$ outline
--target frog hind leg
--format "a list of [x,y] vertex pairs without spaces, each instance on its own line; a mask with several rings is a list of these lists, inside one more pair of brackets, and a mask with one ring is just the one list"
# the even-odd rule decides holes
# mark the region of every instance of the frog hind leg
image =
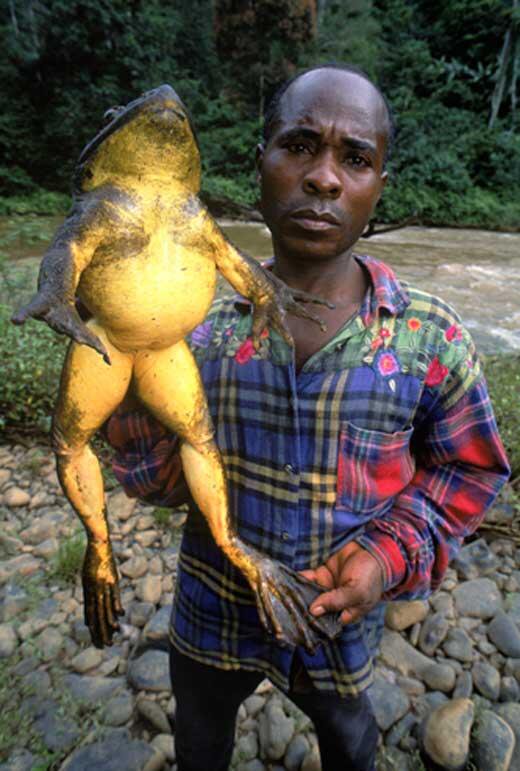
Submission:
[[155,416],[181,439],[180,454],[186,480],[195,501],[206,518],[216,542],[228,557],[246,576],[254,593],[259,614],[264,626],[282,642],[291,645],[302,645],[313,652],[320,643],[337,635],[341,625],[327,616],[316,620],[308,611],[309,604],[324,590],[288,568],[272,560],[238,538],[231,525],[226,481],[223,461],[214,439],[214,432],[200,375],[194,358],[185,342],[181,341],[165,350],[137,352],[135,364],[135,388],[140,398]]
[[87,326],[103,341],[113,364],[107,365],[99,354],[90,347],[73,343],[69,348],[63,369],[57,404],[53,422],[53,444],[57,459],[57,472],[65,494],[84,525],[90,542],[96,542],[95,555],[88,545],[83,570],[83,581],[85,604],[85,622],[89,628],[95,645],[110,644],[113,631],[118,627],[116,617],[122,613],[119,597],[116,571],[109,542],[102,473],[99,463],[88,442],[123,399],[131,379],[134,354],[123,354],[111,344],[101,326],[92,321]]

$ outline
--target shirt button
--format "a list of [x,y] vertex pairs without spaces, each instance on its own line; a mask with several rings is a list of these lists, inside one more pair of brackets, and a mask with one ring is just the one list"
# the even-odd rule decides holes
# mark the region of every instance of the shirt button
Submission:
[[282,534],[282,539],[283,541],[287,541],[290,539],[290,535],[287,531],[283,531]]
[[291,464],[287,464],[284,466],[284,470],[289,474],[293,474],[296,473],[294,468]]

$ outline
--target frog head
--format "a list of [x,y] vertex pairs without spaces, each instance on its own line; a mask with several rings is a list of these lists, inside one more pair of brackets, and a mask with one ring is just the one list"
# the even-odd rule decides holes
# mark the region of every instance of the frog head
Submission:
[[188,112],[173,88],[168,85],[163,85],[145,93],[125,106],[113,108],[104,114],[108,122],[103,128],[83,149],[76,168],[74,183],[76,192],[89,192],[106,184],[122,185],[135,183],[145,187],[149,184],[176,184],[185,189],[187,194],[196,194],[200,187],[200,156],[197,142]]

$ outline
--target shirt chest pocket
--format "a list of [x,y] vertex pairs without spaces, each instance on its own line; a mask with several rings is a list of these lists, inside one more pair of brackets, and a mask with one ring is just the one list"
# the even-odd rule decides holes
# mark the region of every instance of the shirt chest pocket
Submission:
[[383,507],[389,500],[401,492],[411,480],[415,471],[415,463],[410,451],[410,440],[413,432],[412,428],[394,433],[388,433],[360,428],[351,423],[341,423],[339,439],[337,473],[337,493],[336,508],[361,515],[369,513]]

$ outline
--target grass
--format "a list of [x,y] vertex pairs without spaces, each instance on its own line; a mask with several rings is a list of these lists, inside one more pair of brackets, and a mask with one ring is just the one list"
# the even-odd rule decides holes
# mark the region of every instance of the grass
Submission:
[[47,573],[47,577],[64,584],[75,584],[76,578],[80,573],[84,558],[86,541],[86,537],[83,531],[78,532],[62,541],[57,552],[51,561]]
[[158,527],[163,528],[167,528],[171,524],[172,516],[172,509],[165,507],[157,507],[153,510],[152,515]]
[[520,355],[497,355],[484,358],[484,368],[490,394],[501,436],[507,451],[512,468],[512,481],[517,480],[520,476]]

